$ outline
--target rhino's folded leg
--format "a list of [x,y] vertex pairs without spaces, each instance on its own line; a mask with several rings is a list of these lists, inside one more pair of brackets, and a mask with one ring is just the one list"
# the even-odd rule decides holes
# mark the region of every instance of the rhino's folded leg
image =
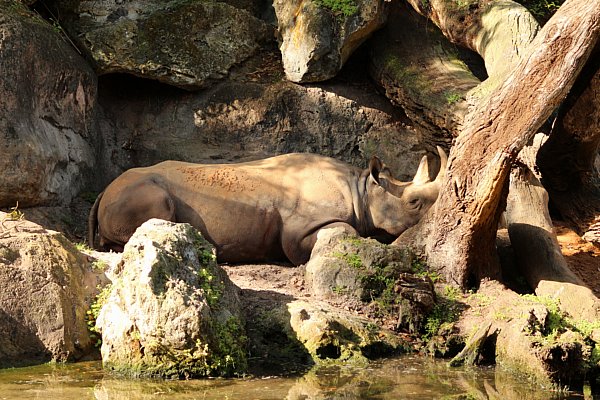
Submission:
[[342,228],[346,233],[359,236],[355,228],[346,223],[340,222],[336,222],[324,225],[298,240],[294,240],[293,238],[284,236],[282,243],[284,252],[288,259],[296,266],[306,263],[309,259],[313,248],[316,242],[318,233],[323,229],[336,228]]

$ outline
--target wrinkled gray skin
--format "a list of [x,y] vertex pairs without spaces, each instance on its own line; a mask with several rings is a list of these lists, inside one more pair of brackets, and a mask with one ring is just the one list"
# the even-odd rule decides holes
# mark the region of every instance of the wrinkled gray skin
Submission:
[[[98,198],[90,213],[88,238],[90,246],[94,247],[95,234],[98,230],[101,249],[121,251],[138,226],[150,218],[158,218],[175,222],[187,222],[197,228],[205,238],[216,246],[218,261],[234,263],[288,260],[298,266],[308,260],[320,229],[339,227],[363,237],[374,236],[392,240],[418,221],[438,197],[440,174],[435,182],[430,182],[427,173],[427,159],[424,157],[413,182],[399,182],[392,177],[388,168],[375,157],[371,160],[369,169],[361,170],[332,158],[311,154],[288,154],[257,161],[235,164],[195,164],[173,161],[167,161],[148,167],[128,170],[112,182]],[[445,154],[438,148],[442,161],[442,171],[445,171]]]

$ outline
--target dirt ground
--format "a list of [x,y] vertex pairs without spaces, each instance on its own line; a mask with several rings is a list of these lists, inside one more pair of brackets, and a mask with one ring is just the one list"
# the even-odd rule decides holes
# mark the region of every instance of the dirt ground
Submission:
[[584,281],[589,288],[593,290],[596,296],[600,298],[600,247],[594,245],[583,240],[577,233],[560,223],[555,223],[555,230],[562,252],[572,271]]

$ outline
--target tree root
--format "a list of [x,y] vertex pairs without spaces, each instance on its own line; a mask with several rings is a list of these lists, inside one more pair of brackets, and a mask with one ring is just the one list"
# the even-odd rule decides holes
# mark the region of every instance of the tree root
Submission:
[[551,300],[534,296],[521,296],[505,288],[496,281],[485,281],[477,293],[465,297],[465,301],[469,307],[463,314],[456,326],[467,339],[464,349],[449,362],[452,367],[465,364],[478,365],[495,361],[499,366],[525,376],[545,387],[566,388],[573,390],[582,390],[585,378],[593,383],[600,373],[600,367],[597,354],[598,348],[591,336],[593,331],[569,318],[558,309],[558,304]]

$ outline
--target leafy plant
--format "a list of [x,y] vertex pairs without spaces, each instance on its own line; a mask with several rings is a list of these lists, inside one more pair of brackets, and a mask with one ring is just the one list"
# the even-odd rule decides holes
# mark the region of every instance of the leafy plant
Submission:
[[96,296],[94,302],[90,305],[90,309],[86,313],[86,321],[88,329],[90,336],[92,340],[96,340],[95,345],[96,347],[100,347],[102,343],[100,332],[96,326],[96,322],[102,308],[108,299],[110,295],[113,286],[109,284],[102,288],[99,287],[100,291]]
[[443,326],[457,321],[461,313],[461,305],[458,300],[461,294],[459,289],[452,286],[445,286],[444,293],[439,295],[437,302],[427,317],[424,328],[424,332],[422,336],[423,340],[429,340],[438,334],[438,333]]

